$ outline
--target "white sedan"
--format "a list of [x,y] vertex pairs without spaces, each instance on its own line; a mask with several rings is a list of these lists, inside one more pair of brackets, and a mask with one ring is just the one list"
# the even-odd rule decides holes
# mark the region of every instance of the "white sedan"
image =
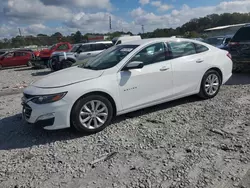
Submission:
[[153,39],[146,39],[125,43],[121,45],[111,47],[100,54],[83,65],[66,69],[52,74],[33,83],[24,90],[24,95],[22,99],[23,109],[23,116],[26,121],[30,123],[44,122],[44,128],[48,130],[67,128],[71,126],[80,131],[94,133],[103,130],[111,121],[113,117],[133,111],[191,95],[197,94],[202,98],[207,99],[215,97],[219,91],[221,85],[225,83],[232,75],[232,63],[230,54],[228,52],[198,41],[185,39],[171,38],[157,38]]

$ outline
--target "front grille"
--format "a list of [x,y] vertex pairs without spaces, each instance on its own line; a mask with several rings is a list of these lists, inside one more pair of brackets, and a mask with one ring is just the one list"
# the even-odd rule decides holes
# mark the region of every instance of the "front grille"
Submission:
[[32,109],[29,105],[25,104],[23,107],[23,113],[25,114],[23,114],[27,120],[28,119],[31,117]]

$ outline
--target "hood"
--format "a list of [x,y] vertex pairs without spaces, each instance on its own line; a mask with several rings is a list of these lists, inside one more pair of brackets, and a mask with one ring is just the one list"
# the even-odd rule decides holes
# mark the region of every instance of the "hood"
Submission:
[[73,67],[71,68],[63,69],[63,70],[53,73],[48,76],[41,79],[31,84],[33,86],[41,88],[55,88],[62,87],[84,81],[89,80],[100,77],[103,73],[105,71],[101,70],[98,71],[94,70],[85,69],[78,67]]

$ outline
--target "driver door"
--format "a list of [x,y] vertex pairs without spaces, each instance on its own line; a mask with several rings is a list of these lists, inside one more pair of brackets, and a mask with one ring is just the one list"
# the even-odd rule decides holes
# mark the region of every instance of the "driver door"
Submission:
[[83,60],[88,58],[91,57],[91,50],[92,52],[91,47],[91,45],[87,44],[86,45],[82,45],[78,51],[78,53],[76,55],[77,60]]
[[144,63],[144,67],[141,69],[135,69],[118,72],[118,84],[121,102],[123,107],[123,111],[124,111],[149,105],[151,103],[166,99],[172,96],[173,92],[172,70],[171,63],[167,60],[166,51],[166,47],[164,43],[156,43],[151,45],[144,48],[131,59],[128,63],[134,61],[139,61]]

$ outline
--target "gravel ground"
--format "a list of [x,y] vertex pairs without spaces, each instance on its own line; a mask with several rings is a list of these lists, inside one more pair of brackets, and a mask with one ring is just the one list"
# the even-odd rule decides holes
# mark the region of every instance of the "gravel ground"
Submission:
[[[82,135],[69,130],[51,131],[49,132],[22,122],[20,113],[21,109],[20,102],[21,94],[0,96],[0,187],[26,188],[30,187],[43,188],[81,188],[94,187],[107,188],[111,187],[124,188],[205,188],[250,188],[250,74],[245,74],[234,75],[228,84],[221,88],[220,93],[214,99],[203,101],[194,96],[185,98],[132,113],[116,118],[110,126],[100,133],[93,135]],[[0,87],[11,85],[11,87],[23,81],[27,84],[45,74],[47,70],[31,70],[17,71],[14,78],[12,69],[1,71]],[[30,76],[36,73],[41,76]],[[13,78],[7,81],[8,76]]]

